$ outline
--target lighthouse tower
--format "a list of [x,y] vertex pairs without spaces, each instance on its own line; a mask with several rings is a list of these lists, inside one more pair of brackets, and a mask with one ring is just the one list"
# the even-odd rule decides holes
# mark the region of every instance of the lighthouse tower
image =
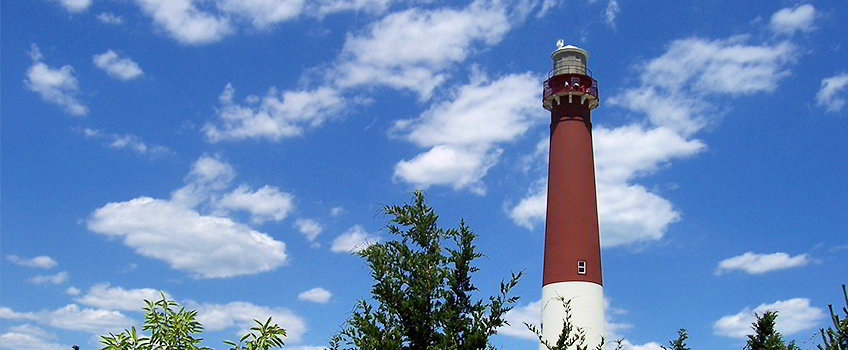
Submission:
[[588,52],[575,46],[565,45],[561,39],[557,44],[557,48],[552,54],[553,68],[544,84],[543,107],[551,112],[551,123],[545,240],[542,302],[542,338],[554,345],[562,330],[565,313],[560,297],[570,301],[572,324],[585,330],[586,341],[590,349],[594,348],[604,335],[604,305],[597,203],[593,157],[591,111],[599,105],[598,85],[587,66]]

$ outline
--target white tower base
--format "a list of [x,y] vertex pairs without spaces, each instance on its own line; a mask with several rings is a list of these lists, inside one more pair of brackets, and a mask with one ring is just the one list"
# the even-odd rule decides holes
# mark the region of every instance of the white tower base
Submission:
[[[585,338],[588,349],[592,350],[601,342],[601,337],[605,335],[604,304],[603,287],[597,283],[578,281],[570,281],[549,284],[544,286],[542,292],[542,330],[543,338],[554,345],[562,332],[563,320],[565,316],[565,310],[559,296],[570,301],[571,312],[570,312],[572,324],[576,327],[582,328],[585,332]],[[540,343],[540,350],[548,350],[544,345]]]

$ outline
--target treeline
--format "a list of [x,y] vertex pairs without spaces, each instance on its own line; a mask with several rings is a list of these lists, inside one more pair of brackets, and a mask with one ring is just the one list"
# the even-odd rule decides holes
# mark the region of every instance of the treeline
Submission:
[[[510,293],[521,277],[522,273],[514,274],[500,284],[499,293],[482,299],[472,295],[479,289],[473,284],[472,275],[479,270],[474,264],[475,259],[482,257],[474,243],[477,236],[462,220],[457,228],[444,229],[437,225],[438,217],[421,192],[416,192],[410,204],[384,206],[384,213],[389,216],[388,230],[397,240],[374,244],[358,253],[365,261],[374,280],[370,299],[359,301],[350,317],[328,344],[330,350],[496,350],[490,340],[500,327],[508,325],[505,317],[519,299]],[[120,333],[101,336],[102,350],[212,350],[201,346],[203,326],[196,320],[197,311],[185,309],[163,294],[158,301],[145,301],[145,319],[141,331],[148,335],[141,335],[135,326]],[[752,327],[755,334],[749,335],[744,350],[801,350],[793,341],[787,342],[775,328],[775,322],[779,315],[773,311],[757,315]],[[225,341],[228,350],[265,350],[283,347],[286,332],[269,318],[263,322],[256,319],[256,326],[237,341]],[[829,304],[832,326],[821,330],[821,344],[817,345],[818,350],[848,350],[848,290],[842,285],[846,306],[841,317]],[[553,343],[543,340],[538,329],[527,324],[548,350],[589,350],[583,330],[577,325],[572,324],[570,315],[566,312],[560,337]],[[661,348],[668,350],[693,350],[685,343],[689,339],[686,329],[679,329],[677,338]],[[607,345],[618,350],[623,348],[622,340]],[[605,345],[603,340],[594,350],[602,350]],[[561,299],[567,311],[570,301]]]

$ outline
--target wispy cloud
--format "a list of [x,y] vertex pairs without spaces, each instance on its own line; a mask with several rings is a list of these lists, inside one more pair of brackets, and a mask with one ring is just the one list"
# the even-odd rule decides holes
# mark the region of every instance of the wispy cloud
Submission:
[[821,87],[816,96],[817,105],[825,107],[828,112],[840,112],[845,105],[848,93],[848,73],[843,73],[823,79],[821,83]]
[[108,50],[105,52],[100,54],[94,55],[92,59],[95,65],[106,72],[110,76],[117,79],[126,81],[134,79],[142,75],[143,71],[136,62],[129,58],[125,57],[120,57],[114,50]]
[[48,269],[58,266],[58,262],[52,258],[48,256],[38,256],[31,258],[26,258],[15,255],[7,255],[6,258],[9,261],[17,265],[35,268]]
[[758,254],[751,252],[747,252],[741,255],[725,259],[719,263],[715,274],[721,274],[735,270],[742,271],[749,274],[761,274],[769,272],[807,265],[811,260],[807,254],[803,254],[792,256],[784,252],[780,252],[769,254]]
[[42,100],[58,105],[67,113],[76,116],[85,116],[88,112],[88,108],[80,101],[78,96],[80,92],[79,84],[75,76],[73,67],[69,65],[65,65],[59,68],[53,68],[42,62],[43,56],[36,44],[32,44],[30,55],[33,59],[33,63],[28,70],[24,82],[31,91],[38,93]]

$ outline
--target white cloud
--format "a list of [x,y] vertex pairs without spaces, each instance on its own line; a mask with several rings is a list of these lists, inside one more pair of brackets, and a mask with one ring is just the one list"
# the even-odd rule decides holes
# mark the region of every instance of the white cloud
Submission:
[[230,21],[226,16],[213,14],[198,8],[195,4],[196,0],[135,0],[145,13],[150,16],[156,24],[173,38],[182,43],[195,45],[206,44],[218,41],[232,33],[234,30]]
[[754,313],[761,314],[767,311],[777,311],[778,315],[775,326],[778,331],[784,335],[790,335],[814,328],[826,317],[822,309],[810,306],[810,300],[805,298],[794,298],[788,300],[780,301],[770,304],[762,304],[753,309],[745,308],[737,314],[722,317],[713,324],[714,332],[718,335],[735,338],[743,338],[752,332],[751,325],[755,320]]
[[456,190],[468,188],[472,192],[481,195],[485,194],[485,188],[481,181],[488,170],[496,163],[502,151],[498,149],[488,152],[484,149],[447,145],[438,145],[423,153],[417,155],[412,159],[399,161],[394,167],[394,178],[413,184],[418,188],[425,189],[433,185],[450,185]]
[[52,275],[38,275],[33,277],[28,280],[34,284],[47,284],[45,283],[54,284],[61,284],[67,282],[69,278],[69,273],[66,271],[62,271]]
[[304,10],[304,0],[217,0],[217,8],[226,13],[238,15],[251,21],[254,27],[262,29],[268,28],[271,25],[297,17]]
[[280,221],[286,218],[288,214],[294,207],[293,200],[294,196],[288,193],[280,191],[278,188],[266,185],[256,191],[252,191],[246,186],[242,185],[231,192],[224,195],[215,202],[215,206],[220,209],[229,210],[243,210],[251,213],[251,220],[255,223],[261,223],[269,220]]
[[225,140],[237,140],[249,138],[263,138],[275,141],[285,138],[301,135],[306,127],[316,127],[332,116],[341,112],[345,104],[344,98],[334,88],[324,87],[313,90],[291,91],[278,92],[275,88],[271,88],[266,96],[262,97],[252,95],[247,97],[244,104],[235,103],[233,99],[235,91],[231,84],[227,84],[219,99],[221,105],[217,112],[217,122],[206,124],[203,129],[205,135],[210,142],[217,142]]
[[[680,214],[674,210],[670,202],[639,185],[632,184],[632,179],[653,173],[674,159],[688,157],[698,153],[704,149],[704,144],[698,140],[687,140],[671,130],[661,127],[649,129],[636,125],[627,125],[611,129],[601,127],[596,129],[593,136],[596,159],[596,171],[601,240],[603,247],[610,247],[658,239],[662,238],[669,225],[679,219]],[[542,178],[533,185],[527,195],[511,209],[510,216],[518,224],[532,229],[536,223],[544,222],[547,198],[546,179]]]
[[[88,218],[87,226],[92,232],[123,239],[123,243],[142,255],[167,262],[172,268],[189,272],[200,278],[221,278],[270,271],[284,264],[287,259],[284,243],[227,217],[203,214],[194,208],[204,203],[211,207],[222,191],[227,188],[236,174],[230,165],[214,157],[203,156],[194,163],[191,172],[186,178],[187,185],[173,192],[170,200],[140,197],[127,201],[109,203],[95,210]],[[256,210],[258,215],[279,215],[278,206],[271,205],[272,210],[266,212],[264,205],[244,209]],[[265,191],[260,190],[259,198],[265,198],[265,192],[278,193],[269,189]]]
[[807,254],[803,254],[791,256],[783,252],[779,252],[770,254],[758,254],[751,252],[747,252],[741,255],[725,259],[719,262],[716,274],[720,274],[734,270],[740,270],[750,274],[761,274],[773,271],[803,266],[808,264],[811,260]]
[[143,72],[136,62],[129,58],[121,58],[117,53],[112,50],[108,50],[101,54],[94,55],[92,59],[95,65],[99,68],[105,71],[109,75],[117,79],[124,80],[124,81],[133,79],[141,76]]
[[172,193],[172,201],[188,207],[194,207],[206,201],[210,201],[215,194],[228,188],[235,177],[235,172],[231,165],[215,157],[209,156],[203,156],[193,163],[191,172],[185,177],[186,185]]
[[610,0],[605,10],[605,18],[607,25],[612,28],[616,28],[616,19],[620,11],[620,6],[617,0]]
[[48,256],[37,256],[29,259],[15,255],[7,255],[6,257],[8,261],[20,266],[45,269],[49,269],[57,266],[58,264],[54,259]]
[[305,236],[308,241],[312,242],[322,233],[323,229],[319,222],[311,219],[297,219],[294,224],[298,231]]
[[325,304],[332,298],[332,293],[325,289],[318,287],[311,289],[303,292],[298,295],[298,299],[301,300],[308,301],[316,303]]
[[540,6],[540,9],[536,16],[538,18],[542,18],[548,14],[552,9],[560,5],[558,0],[543,0],[543,1]]
[[123,243],[142,255],[167,262],[172,268],[190,272],[197,278],[221,278],[270,271],[286,262],[285,243],[276,240],[268,235],[224,217],[205,216],[192,209],[169,201],[145,197],[140,197],[128,201],[110,203],[94,211],[88,219],[88,229],[96,233],[123,239]]
[[124,23],[124,19],[122,17],[109,12],[105,12],[98,14],[97,18],[101,23],[108,24],[118,25]]
[[88,114],[88,108],[80,101],[78,97],[80,89],[72,66],[66,65],[58,69],[49,67],[40,60],[44,58],[37,45],[32,44],[32,49],[30,54],[33,59],[33,65],[28,69],[26,78],[24,82],[31,91],[38,93],[42,100],[55,104],[61,107],[68,113],[75,116],[82,116]]
[[81,292],[81,290],[80,289],[73,286],[71,286],[66,289],[65,293],[72,296],[76,296],[80,294]]
[[321,0],[319,1],[314,1],[312,12],[316,15],[322,17],[330,14],[349,11],[363,11],[376,14],[385,12],[395,0]]
[[25,320],[34,321],[44,325],[62,329],[85,332],[97,335],[119,331],[135,323],[136,322],[117,311],[99,309],[81,308],[75,304],[69,304],[65,306],[52,311],[44,310],[36,312],[17,312],[7,308],[0,308],[0,318],[16,320]]
[[186,303],[187,307],[197,310],[197,319],[207,331],[217,331],[226,329],[235,328],[238,336],[245,334],[250,328],[256,326],[255,319],[264,322],[271,316],[273,322],[286,330],[287,334],[285,338],[288,342],[296,343],[301,340],[307,329],[306,322],[299,316],[287,309],[256,305],[248,302],[237,301],[224,304],[215,304],[205,303],[199,304],[191,302]]
[[368,233],[362,225],[355,225],[334,239],[331,246],[331,251],[339,253],[355,253],[365,249],[369,246],[380,241],[380,239],[377,235]]
[[337,68],[330,76],[336,77],[336,84],[344,88],[364,85],[371,86],[387,86],[397,89],[407,89],[418,93],[420,98],[428,99],[435,88],[448,79],[445,70],[452,64],[464,61],[474,50],[473,45],[491,46],[498,43],[511,27],[505,7],[499,3],[489,3],[482,1],[476,1],[462,9],[443,8],[428,10],[414,8],[388,15],[370,26],[364,33],[348,36],[339,58]]
[[511,310],[505,315],[505,320],[510,324],[497,329],[498,334],[519,338],[531,340],[538,340],[537,336],[526,328],[525,323],[531,324],[538,327],[541,316],[541,299],[522,306],[518,305]]
[[340,206],[338,206],[330,209],[330,215],[333,217],[337,217],[343,213],[344,213],[344,208]]
[[130,134],[123,134],[109,133],[101,130],[87,128],[82,129],[82,133],[86,138],[104,140],[107,146],[114,149],[128,149],[143,155],[156,155],[170,152],[170,150],[166,147],[158,145],[149,145],[143,141],[140,137]]
[[92,4],[92,0],[54,0],[63,6],[68,12],[75,13],[80,13],[86,11]]
[[784,8],[774,13],[770,20],[769,27],[774,33],[791,34],[798,31],[808,32],[814,30],[814,21],[816,16],[816,12],[814,6],[810,4],[805,4],[794,8]]
[[6,333],[0,334],[0,349],[19,350],[19,349],[38,350],[64,350],[70,347],[51,342],[55,339],[55,336],[38,327],[27,324],[17,326],[10,327]]
[[467,188],[478,194],[486,193],[482,181],[489,168],[496,164],[502,152],[496,145],[514,140],[521,136],[532,126],[544,120],[538,106],[538,81],[532,74],[511,74],[490,82],[483,76],[472,77],[472,82],[458,88],[450,100],[435,104],[416,119],[396,121],[392,132],[421,147],[431,147],[428,151],[419,154],[412,159],[399,161],[395,166],[394,177],[422,188],[434,185],[449,185],[458,190]]
[[75,298],[75,301],[86,305],[109,310],[135,311],[140,312],[145,305],[144,300],[155,301],[161,298],[160,291],[151,288],[131,289],[124,289],[120,287],[112,287],[107,283],[101,283],[90,287],[88,292],[81,297]]
[[848,91],[848,73],[842,73],[837,75],[823,79],[821,83],[821,87],[816,96],[817,105],[826,107],[827,112],[840,112],[846,103],[846,91]]
[[787,65],[794,60],[795,46],[788,42],[772,44],[747,44],[748,36],[736,36],[727,39],[711,40],[693,38],[674,40],[664,54],[639,66],[641,85],[618,93],[608,99],[610,104],[634,111],[644,113],[654,125],[668,127],[683,135],[690,135],[702,129],[708,120],[708,112],[713,110],[705,98],[711,95],[721,94],[740,95],[774,91],[781,79],[789,75]]

